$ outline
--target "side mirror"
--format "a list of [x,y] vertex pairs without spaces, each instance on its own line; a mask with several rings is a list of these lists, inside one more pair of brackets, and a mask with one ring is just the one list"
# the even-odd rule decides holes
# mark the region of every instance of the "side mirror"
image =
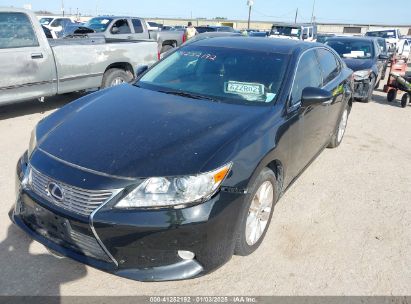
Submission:
[[308,34],[306,33],[305,32],[302,36],[302,39],[305,40],[308,38]]
[[388,60],[389,58],[389,56],[387,54],[383,53],[384,54],[380,54],[379,57],[380,60]]
[[149,68],[148,65],[141,65],[137,67],[136,70],[136,78],[137,78],[146,72],[148,69]]
[[118,34],[119,32],[119,28],[118,27],[114,27],[111,29],[111,33],[114,34]]
[[328,91],[319,88],[311,87],[306,87],[302,92],[302,106],[304,107],[308,107],[308,106],[322,103],[326,102],[332,99],[333,97],[332,93]]

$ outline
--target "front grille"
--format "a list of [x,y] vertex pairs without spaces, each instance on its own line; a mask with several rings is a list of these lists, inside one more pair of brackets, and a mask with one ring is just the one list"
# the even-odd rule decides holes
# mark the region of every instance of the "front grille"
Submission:
[[20,210],[22,219],[32,230],[56,244],[93,258],[107,262],[112,262],[112,261],[99,244],[96,238],[92,237],[92,232],[86,224],[75,222],[59,216],[32,202],[20,202]]
[[[113,191],[107,190],[88,190],[72,186],[53,179],[41,173],[32,167],[31,168],[31,180],[30,182],[32,190],[37,194],[55,205],[63,208],[67,210],[87,217],[95,210],[109,199],[113,195]],[[55,200],[50,194],[48,189],[50,183],[54,183],[60,186],[63,195],[63,199],[60,201]]]

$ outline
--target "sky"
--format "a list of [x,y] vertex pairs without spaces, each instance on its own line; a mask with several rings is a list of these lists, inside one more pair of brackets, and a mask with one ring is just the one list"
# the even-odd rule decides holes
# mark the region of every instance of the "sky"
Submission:
[[[75,13],[78,8],[82,15],[91,14],[131,15],[141,17],[180,18],[206,18],[225,17],[229,19],[248,19],[248,13],[247,0],[119,0],[115,1],[103,0],[8,0],[0,0],[0,6],[7,6],[22,7],[26,4],[31,4],[33,10],[47,10],[56,13],[61,12],[61,3],[64,3],[65,12]],[[380,0],[315,0],[314,14],[317,22],[340,23],[384,24],[407,25],[411,24],[411,0],[397,0],[392,2]],[[314,0],[254,0],[251,19],[261,21],[294,21],[295,14],[298,7],[298,22],[310,21]]]

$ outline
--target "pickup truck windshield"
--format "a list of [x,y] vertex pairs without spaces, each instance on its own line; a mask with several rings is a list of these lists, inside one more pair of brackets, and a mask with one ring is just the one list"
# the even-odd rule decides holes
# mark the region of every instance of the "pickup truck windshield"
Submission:
[[396,38],[396,35],[394,30],[388,30],[384,31],[378,31],[368,32],[367,31],[366,36],[373,37],[390,38]]
[[374,57],[374,50],[372,42],[368,41],[358,40],[329,40],[325,43],[334,49],[340,56],[344,58],[367,59]]
[[288,60],[288,55],[248,50],[198,46],[185,47],[171,54],[146,73],[136,84],[140,87],[172,94],[224,102],[244,104],[258,104],[265,105],[273,103],[281,86]]
[[97,17],[89,20],[84,26],[88,28],[90,28],[97,32],[104,32],[107,28],[113,19],[104,17]]
[[301,29],[299,28],[290,27],[278,26],[273,26],[271,31],[271,35],[292,36],[290,37],[300,37],[301,31]]

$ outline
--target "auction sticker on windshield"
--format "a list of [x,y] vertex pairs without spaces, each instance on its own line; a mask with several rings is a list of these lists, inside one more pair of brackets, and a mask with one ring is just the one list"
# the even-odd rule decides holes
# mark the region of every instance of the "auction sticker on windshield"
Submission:
[[239,82],[233,81],[229,81],[225,83],[225,93],[242,94],[246,95],[263,96],[265,92],[265,88],[263,84],[251,83]]

